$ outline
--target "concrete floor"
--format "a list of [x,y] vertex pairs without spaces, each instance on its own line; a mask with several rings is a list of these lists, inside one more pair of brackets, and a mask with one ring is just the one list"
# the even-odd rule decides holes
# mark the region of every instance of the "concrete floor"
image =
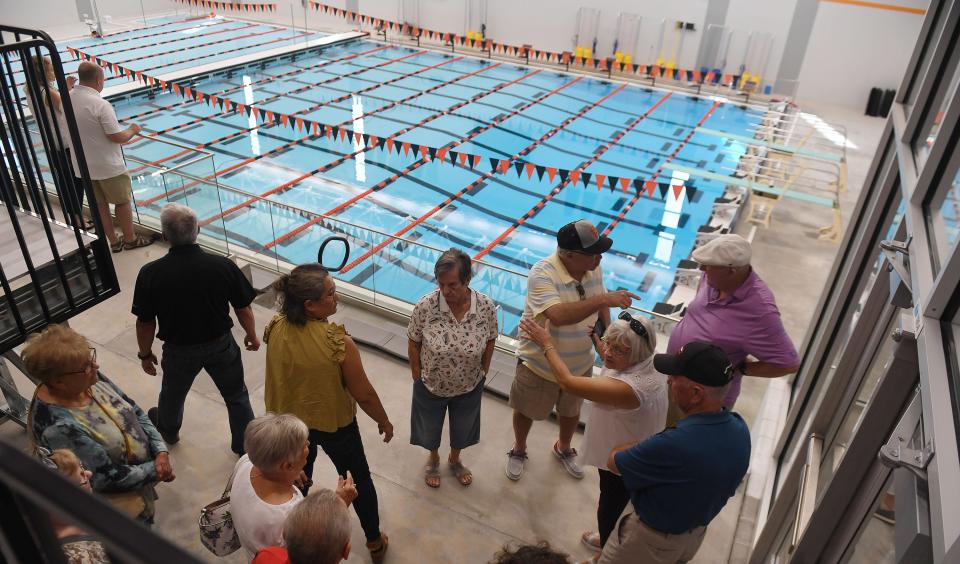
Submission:
[[[505,453],[512,444],[510,409],[502,399],[484,397],[482,443],[465,451],[464,458],[475,474],[474,485],[464,488],[445,472],[441,489],[430,489],[421,480],[425,451],[409,445],[410,376],[406,365],[387,355],[367,348],[361,350],[365,367],[395,425],[396,436],[390,444],[382,443],[371,420],[359,414],[360,425],[380,499],[382,527],[391,537],[389,563],[450,562],[485,563],[504,543],[546,540],[579,561],[593,554],[579,544],[580,533],[595,528],[595,507],[598,490],[596,472],[591,470],[581,482],[571,479],[549,451],[558,429],[553,421],[535,424],[530,439],[530,459],[523,480],[513,483],[503,475]],[[200,547],[195,523],[200,507],[218,497],[236,459],[230,451],[226,412],[210,379],[201,374],[188,398],[181,442],[171,448],[171,458],[178,477],[174,483],[160,485],[156,531],[208,561],[243,561],[241,552],[219,560]],[[830,223],[830,211],[785,199],[774,213],[773,228],[759,230],[754,237],[754,266],[776,294],[786,328],[800,349],[838,247],[815,239],[818,228]],[[72,320],[71,325],[90,339],[105,372],[144,408],[155,405],[160,379],[145,375],[139,368],[130,304],[133,284],[139,268],[167,251],[157,245],[114,255],[123,293]],[[849,217],[885,121],[845,109],[819,104],[801,104],[805,110],[847,127],[850,140],[859,147],[849,151],[849,190],[842,199],[844,221]],[[741,502],[738,494],[711,525],[695,563],[727,563]],[[263,413],[263,352],[243,352],[254,411]],[[748,377],[737,408],[750,423],[756,415],[768,382]],[[354,514],[353,553],[348,562],[369,562],[359,524]],[[334,468],[320,456],[313,479],[318,486],[335,485]],[[0,435],[26,446],[26,436],[20,428],[9,423],[0,426]],[[259,329],[273,313],[255,306]],[[342,310],[337,317],[350,328],[350,311]],[[746,236],[750,227],[743,225],[738,231]],[[21,390],[31,389],[20,378]]]

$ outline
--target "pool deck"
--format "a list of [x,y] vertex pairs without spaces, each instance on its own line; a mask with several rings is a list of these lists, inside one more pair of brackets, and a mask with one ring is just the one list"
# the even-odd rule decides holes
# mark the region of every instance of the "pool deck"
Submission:
[[[445,471],[441,489],[430,489],[422,481],[423,450],[409,445],[410,380],[408,367],[392,356],[364,346],[361,351],[365,367],[397,429],[392,443],[381,443],[371,420],[360,414],[360,426],[380,498],[383,528],[392,537],[389,560],[392,564],[430,562],[485,563],[503,543],[547,540],[579,561],[592,555],[578,542],[581,532],[595,527],[596,473],[592,471],[580,482],[568,477],[548,451],[558,431],[554,422],[536,423],[530,436],[530,459],[524,479],[514,484],[503,475],[504,454],[511,444],[510,410],[504,401],[488,394],[483,401],[482,443],[465,451],[464,460],[475,472],[475,484],[463,489]],[[209,562],[245,562],[241,554],[217,559],[200,547],[194,522],[202,505],[218,497],[236,457],[230,453],[227,417],[212,381],[201,375],[187,399],[182,441],[170,449],[178,480],[160,485],[156,531]],[[800,348],[835,255],[837,246],[816,239],[817,229],[829,221],[829,210],[809,202],[787,201],[774,212],[774,228],[756,232],[754,240],[754,266],[775,293],[788,332]],[[71,320],[71,325],[90,339],[105,372],[144,408],[155,405],[160,379],[142,374],[136,356],[134,319],[130,312],[133,283],[141,266],[166,252],[162,245],[113,255],[123,293]],[[854,111],[823,106],[804,109],[847,126],[850,137],[860,148],[850,151],[850,189],[841,195],[844,220],[849,217],[884,124],[883,120],[865,117]],[[734,527],[743,504],[742,492],[732,499],[708,529],[707,537],[694,563],[727,563],[736,546],[750,541],[734,538]],[[254,411],[263,412],[263,378],[265,355],[263,350],[243,355]],[[769,381],[747,378],[737,408],[749,423],[755,421]],[[348,562],[369,562],[358,522],[353,515],[353,551]],[[313,480],[319,485],[335,484],[334,469],[320,457]],[[0,425],[1,435],[26,448],[27,436],[17,425]],[[261,329],[273,312],[255,305],[256,323]],[[336,317],[348,325],[359,315],[345,306]],[[17,375],[21,390],[32,389]],[[749,235],[745,225],[738,232]]]

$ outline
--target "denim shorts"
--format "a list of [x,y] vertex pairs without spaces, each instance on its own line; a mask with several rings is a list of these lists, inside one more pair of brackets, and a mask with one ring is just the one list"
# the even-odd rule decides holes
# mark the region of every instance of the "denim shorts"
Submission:
[[481,380],[473,390],[459,396],[445,397],[435,395],[428,390],[421,380],[413,382],[413,394],[411,414],[411,444],[421,446],[429,450],[437,450],[440,446],[445,414],[449,411],[450,429],[450,448],[463,449],[478,443],[480,436],[480,409],[485,380]]

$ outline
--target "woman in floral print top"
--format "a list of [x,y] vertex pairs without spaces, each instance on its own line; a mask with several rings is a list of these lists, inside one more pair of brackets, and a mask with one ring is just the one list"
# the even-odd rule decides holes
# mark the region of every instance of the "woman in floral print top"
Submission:
[[96,352],[82,335],[65,326],[51,325],[41,333],[31,337],[23,351],[24,362],[30,375],[40,381],[30,411],[30,430],[36,443],[51,450],[66,449],[76,454],[85,468],[92,472],[91,484],[94,491],[103,495],[118,509],[148,525],[153,522],[156,482],[173,481],[175,475],[169,459],[167,446],[145,412],[113,383],[99,375]]
[[425,483],[432,488],[440,486],[439,449],[445,413],[449,410],[451,450],[448,459],[450,470],[464,487],[472,484],[472,474],[460,460],[461,450],[479,442],[480,422],[480,405],[485,377],[489,367],[498,331],[495,305],[489,297],[469,288],[471,265],[470,257],[456,248],[442,253],[435,266],[435,275],[439,288],[420,299],[414,309],[408,328],[408,352],[414,383],[411,419],[411,444],[419,445],[430,451],[425,471]]

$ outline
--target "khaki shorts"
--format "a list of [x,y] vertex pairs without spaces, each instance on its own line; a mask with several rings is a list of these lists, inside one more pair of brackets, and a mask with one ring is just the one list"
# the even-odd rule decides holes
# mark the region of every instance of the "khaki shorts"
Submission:
[[130,176],[126,173],[111,178],[100,180],[92,180],[93,187],[95,196],[98,201],[103,201],[115,205],[132,203],[132,185]]
[[[542,420],[547,418],[554,406],[559,417],[578,417],[583,399],[562,390],[557,383],[544,379],[533,372],[523,364],[518,363],[514,380],[511,387],[509,399],[509,405],[514,409],[532,420]],[[593,369],[583,376],[590,377]]]

